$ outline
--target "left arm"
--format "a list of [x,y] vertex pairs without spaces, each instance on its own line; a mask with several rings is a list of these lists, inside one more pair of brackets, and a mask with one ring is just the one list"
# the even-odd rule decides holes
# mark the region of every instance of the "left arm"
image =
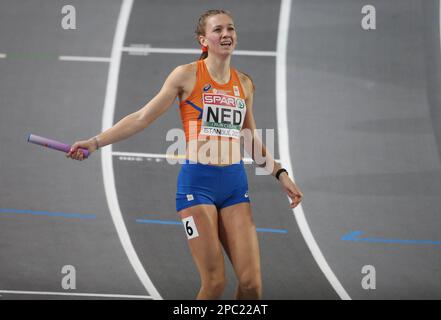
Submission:
[[[274,158],[267,150],[256,131],[256,125],[253,113],[253,106],[254,86],[250,78],[244,76],[243,80],[241,79],[242,85],[246,93],[246,99],[245,99],[247,110],[243,126],[244,129],[248,129],[251,135],[252,139],[251,143],[247,143],[245,142],[244,147],[247,153],[251,155],[252,158],[259,167],[264,167],[274,178],[278,170],[282,168],[280,164],[276,162]],[[286,172],[282,172],[279,176],[279,180],[284,190],[291,199],[292,201],[291,208],[295,208],[300,202],[302,200],[303,194],[291,179]],[[260,164],[257,160],[257,157],[263,157],[264,162]]]

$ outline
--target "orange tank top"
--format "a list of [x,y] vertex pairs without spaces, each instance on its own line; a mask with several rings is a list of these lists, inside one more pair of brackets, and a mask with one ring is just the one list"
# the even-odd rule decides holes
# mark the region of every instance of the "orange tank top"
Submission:
[[234,68],[230,67],[230,79],[228,83],[224,84],[219,84],[211,78],[204,60],[197,60],[196,83],[190,95],[179,104],[181,118],[186,138],[186,141],[202,138],[235,139],[239,139],[246,113],[245,94],[240,82],[237,72]]

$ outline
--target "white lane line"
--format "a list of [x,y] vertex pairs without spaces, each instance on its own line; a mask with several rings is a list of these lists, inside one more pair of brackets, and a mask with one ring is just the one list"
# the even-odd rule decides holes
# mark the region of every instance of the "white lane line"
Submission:
[[[143,153],[123,152],[119,152],[113,151],[112,154],[113,156],[132,157],[150,158],[157,159],[185,159],[186,155],[163,154],[147,153]],[[242,158],[243,162],[247,164],[251,164],[255,161],[251,158]],[[276,163],[281,161],[279,159],[275,159]]]
[[135,295],[108,294],[86,293],[82,293],[60,292],[55,292],[33,291],[26,291],[6,290],[0,290],[0,293],[7,294],[12,294],[35,295],[52,295],[67,296],[90,297],[116,298],[141,299],[153,299],[151,296]]
[[[123,52],[136,53],[158,53],[181,54],[196,54],[196,55],[201,53],[201,49],[196,49],[174,48],[163,48],[141,47],[123,47]],[[261,51],[239,50],[234,50],[233,55],[257,56],[276,56],[276,52],[270,51]]]
[[185,158],[185,155],[180,155],[176,156],[172,154],[163,154],[147,153],[143,153],[123,152],[118,152],[114,151],[113,153],[112,151],[112,155],[117,156],[137,157],[147,158],[151,158],[166,159],[166,158],[171,159],[181,159]]
[[[130,54],[134,54],[145,55],[151,53],[158,53],[181,54],[200,54],[201,51],[196,49],[184,49],[162,48],[152,48],[147,45],[144,47],[123,47],[122,51]],[[69,56],[63,55],[58,57],[60,61],[66,61],[89,62],[105,62],[109,63],[113,59],[110,57],[99,57],[77,56]],[[276,56],[276,52],[266,51],[256,51],[242,50],[238,50],[233,53],[234,55],[253,56]],[[0,54],[0,58],[6,58],[6,54]]]
[[8,56],[6,54],[0,53],[0,58],[5,58]]
[[111,58],[107,57],[95,57],[77,56],[59,56],[59,60],[64,61],[72,61],[91,62],[111,62]]
[[[294,172],[291,163],[289,139],[287,117],[288,117],[287,108],[287,96],[286,70],[287,72],[286,59],[290,16],[291,4],[291,0],[282,0],[281,4],[279,20],[277,46],[276,71],[276,94],[277,116],[277,121],[279,132],[279,149],[280,157],[287,170],[294,176]],[[305,217],[301,203],[293,211],[295,217],[304,238],[317,264],[341,299],[347,300],[351,299],[337,278],[328,264],[313,236]]]
[[[114,173],[112,159],[112,145],[109,145],[102,149],[101,155],[104,184],[106,196],[110,212],[120,240],[130,262],[141,282],[151,296],[155,299],[162,299],[145,270],[133,246],[122,216],[118,201],[115,185]],[[121,49],[123,45],[133,3],[133,0],[123,0],[117,24],[112,47],[111,61],[109,65],[109,69],[102,123],[102,132],[113,126],[113,122],[119,75],[122,51]]]

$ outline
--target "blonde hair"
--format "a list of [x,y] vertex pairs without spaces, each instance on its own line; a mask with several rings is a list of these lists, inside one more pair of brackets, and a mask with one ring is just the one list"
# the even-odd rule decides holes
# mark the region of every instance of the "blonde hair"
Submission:
[[[232,14],[228,11],[220,9],[216,9],[212,10],[208,10],[203,13],[199,18],[198,23],[195,30],[196,39],[200,45],[198,36],[205,36],[206,20],[209,17],[220,14],[225,14],[227,15],[233,20]],[[203,51],[199,58],[199,60],[202,60],[208,57],[208,51],[204,52]],[[242,72],[243,74],[249,78],[252,84],[252,88],[254,92],[255,91],[255,87],[254,82],[250,76],[249,75]]]
[[[199,18],[195,31],[196,37],[196,39],[201,46],[201,44],[199,41],[199,36],[205,36],[206,30],[205,31],[206,25],[206,19],[212,16],[220,14],[224,14],[228,15],[231,19],[233,19],[231,13],[228,11],[220,9],[211,9],[213,10],[208,10],[203,13]],[[205,59],[208,55],[208,50],[207,52],[203,52],[199,58],[199,60]]]

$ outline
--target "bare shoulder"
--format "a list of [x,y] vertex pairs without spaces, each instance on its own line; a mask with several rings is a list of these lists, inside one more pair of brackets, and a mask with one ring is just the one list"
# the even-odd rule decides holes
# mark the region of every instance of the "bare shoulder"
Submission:
[[250,95],[254,93],[255,89],[254,83],[251,77],[247,74],[238,70],[237,69],[238,76],[242,85],[242,86],[246,92],[245,93],[245,94],[248,99],[249,95]]
[[173,86],[178,88],[180,92],[184,92],[189,91],[189,87],[193,87],[196,80],[196,71],[197,67],[195,62],[191,63],[177,66],[169,75],[168,79]]
[[178,95],[181,101],[183,97],[188,97],[195,85],[196,81],[197,63],[193,62],[191,63],[185,64],[177,66],[170,74],[169,77],[170,81],[172,82],[174,87],[178,89]]
[[172,76],[173,75],[178,78],[183,79],[187,79],[195,76],[196,74],[196,68],[197,70],[196,62],[186,64],[177,66],[172,72]]

